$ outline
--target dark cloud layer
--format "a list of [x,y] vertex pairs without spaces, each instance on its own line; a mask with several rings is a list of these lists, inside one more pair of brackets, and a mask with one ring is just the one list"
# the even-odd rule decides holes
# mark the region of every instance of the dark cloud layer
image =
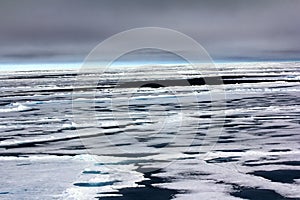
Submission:
[[152,26],[166,27],[180,31],[192,37],[205,47],[215,60],[291,60],[300,59],[300,11],[300,0],[208,0],[189,0],[185,1],[179,0],[154,0],[150,1],[134,0],[129,1],[119,0],[91,0],[87,1],[81,0],[28,0],[24,1],[10,0],[1,0],[0,5],[0,58],[2,62],[27,61],[81,61],[93,47],[106,38],[121,31],[137,27]]

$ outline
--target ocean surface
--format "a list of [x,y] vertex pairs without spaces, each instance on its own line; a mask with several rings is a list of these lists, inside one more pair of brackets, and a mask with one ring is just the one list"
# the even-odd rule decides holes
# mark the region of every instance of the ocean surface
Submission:
[[[104,72],[95,72],[65,69],[67,70],[0,72],[0,199],[102,199],[107,200],[146,199],[208,199],[293,200],[300,199],[300,63],[296,62],[274,63],[245,63],[217,64],[218,73],[205,66],[192,67],[172,65],[111,68]],[[205,84],[211,78],[220,77],[222,81],[214,84]]]

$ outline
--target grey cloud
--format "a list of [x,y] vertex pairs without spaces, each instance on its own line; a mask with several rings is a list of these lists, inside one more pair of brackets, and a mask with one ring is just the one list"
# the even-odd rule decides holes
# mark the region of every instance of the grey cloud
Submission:
[[180,31],[192,37],[205,47],[214,59],[221,59],[246,60],[246,58],[257,59],[299,59],[300,40],[300,0],[287,0],[283,1],[277,0],[209,0],[189,0],[185,1],[177,0],[156,0],[150,1],[134,0],[130,1],[114,0],[87,1],[79,0],[29,0],[25,1],[9,0],[1,0],[0,5],[0,57],[2,61],[32,61],[36,59],[53,60],[82,60],[94,46],[103,40],[116,33],[132,28],[148,26],[156,26],[170,28]]

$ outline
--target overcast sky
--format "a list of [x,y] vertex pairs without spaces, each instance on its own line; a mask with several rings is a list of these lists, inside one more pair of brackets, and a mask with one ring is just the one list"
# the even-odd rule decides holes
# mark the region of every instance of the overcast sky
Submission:
[[114,34],[133,28],[149,26],[155,26],[169,28],[182,32],[195,39],[207,50],[214,60],[242,61],[253,60],[300,60],[300,0],[294,0],[192,0],[151,0],[146,1],[140,0],[59,0],[0,0],[0,62],[78,61],[82,61],[87,54],[100,42]]

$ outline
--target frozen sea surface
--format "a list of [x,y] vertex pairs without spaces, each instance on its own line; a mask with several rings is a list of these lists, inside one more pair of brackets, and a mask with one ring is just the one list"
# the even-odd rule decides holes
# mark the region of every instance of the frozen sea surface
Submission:
[[[116,68],[105,73],[93,73],[68,70],[56,71],[1,72],[0,77],[0,199],[187,199],[246,199],[255,200],[278,199],[289,200],[300,199],[300,63],[261,63],[219,64],[219,75],[205,67],[193,68],[185,66],[152,66],[128,68]],[[225,99],[213,99],[211,93],[212,87],[203,84],[202,76],[209,77],[222,76]]]

